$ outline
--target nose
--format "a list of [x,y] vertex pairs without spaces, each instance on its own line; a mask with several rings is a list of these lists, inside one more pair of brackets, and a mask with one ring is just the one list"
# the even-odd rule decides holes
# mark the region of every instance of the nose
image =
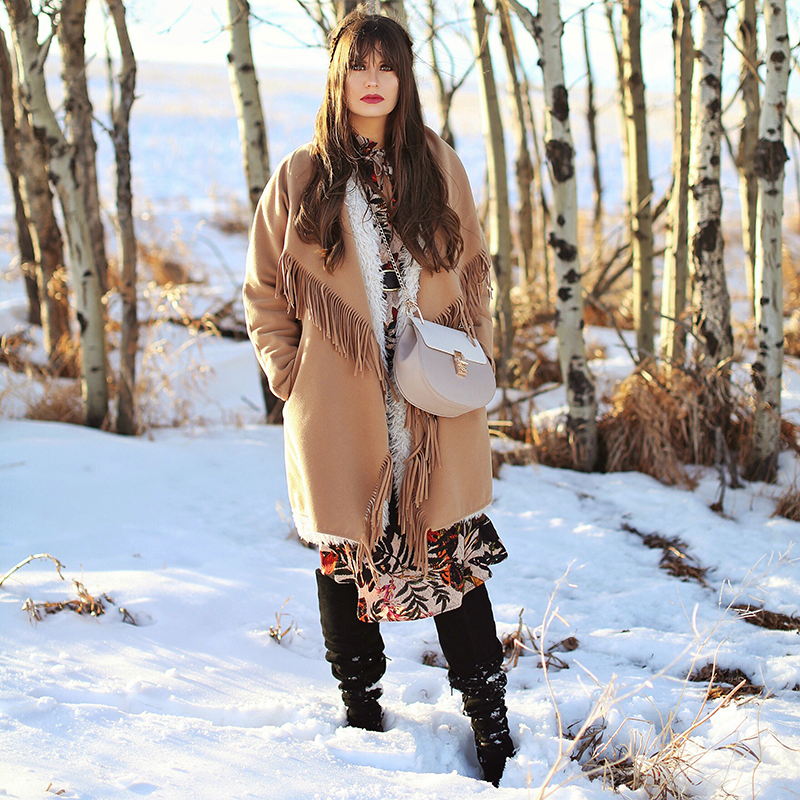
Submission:
[[378,86],[378,70],[374,67],[368,68],[366,78],[367,78],[366,82],[368,86]]

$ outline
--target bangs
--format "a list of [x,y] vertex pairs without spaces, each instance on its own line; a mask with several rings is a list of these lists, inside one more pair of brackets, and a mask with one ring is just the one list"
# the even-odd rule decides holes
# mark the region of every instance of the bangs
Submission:
[[362,64],[375,55],[395,71],[401,71],[405,65],[410,69],[413,60],[411,39],[403,29],[387,17],[356,17],[348,24],[347,18],[341,29],[334,34],[331,47],[331,63],[340,69],[350,69],[353,65]]
[[401,62],[400,56],[396,48],[376,31],[361,30],[351,46],[348,67],[366,63],[372,56],[386,64],[396,71],[400,68]]

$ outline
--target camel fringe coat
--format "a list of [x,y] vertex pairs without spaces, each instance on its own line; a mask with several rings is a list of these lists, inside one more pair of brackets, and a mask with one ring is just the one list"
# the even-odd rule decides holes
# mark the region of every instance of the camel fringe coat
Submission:
[[[311,170],[311,146],[306,144],[283,160],[263,192],[252,227],[243,294],[248,331],[273,393],[284,401],[285,458],[290,503],[299,534],[307,541],[326,544],[348,541],[357,543],[359,556],[367,557],[388,521],[388,501],[392,488],[392,465],[387,428],[385,392],[393,392],[372,323],[365,286],[346,209],[341,212],[346,255],[333,274],[326,272],[317,245],[303,242],[292,225]],[[492,499],[491,460],[486,411],[482,409],[454,418],[437,418],[409,405],[405,423],[411,434],[411,447],[398,497],[400,525],[418,566],[425,567],[427,531],[444,529],[487,508]],[[450,205],[459,216],[465,249],[454,271],[421,274],[417,301],[425,319],[466,330],[476,337],[491,359],[492,349],[492,320],[489,312],[490,260],[464,168],[454,151],[429,129],[427,139],[447,181]]]

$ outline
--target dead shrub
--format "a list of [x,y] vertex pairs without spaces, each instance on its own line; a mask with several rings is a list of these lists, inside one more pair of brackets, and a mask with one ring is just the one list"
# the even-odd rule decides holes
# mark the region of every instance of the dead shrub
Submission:
[[22,606],[28,614],[31,623],[43,621],[45,615],[52,615],[64,610],[70,610],[78,614],[99,617],[105,613],[105,602],[113,604],[113,600],[108,595],[104,594],[97,597],[92,596],[81,582],[73,579],[73,586],[78,596],[72,600],[35,602],[29,597]]
[[668,380],[649,365],[644,365],[618,384],[610,401],[610,408],[598,426],[606,457],[605,470],[610,472],[634,470],[648,474],[668,485],[683,485],[691,489],[695,483],[685,470],[685,464],[711,465],[720,459],[721,434],[731,428],[735,400],[731,398],[725,378],[717,372],[701,373],[695,370],[673,371]]

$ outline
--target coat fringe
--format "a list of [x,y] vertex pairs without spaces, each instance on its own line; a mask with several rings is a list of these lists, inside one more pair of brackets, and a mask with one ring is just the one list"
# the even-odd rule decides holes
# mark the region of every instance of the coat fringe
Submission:
[[480,316],[483,302],[483,291],[488,282],[491,268],[491,257],[483,250],[466,264],[460,273],[461,292],[466,306],[466,312],[471,324],[473,326]]
[[392,454],[388,454],[384,459],[380,469],[377,482],[368,504],[365,516],[365,534],[363,544],[369,554],[384,529],[384,522],[392,486],[393,469]]
[[276,295],[283,294],[289,306],[300,319],[307,311],[312,322],[331,342],[338,353],[354,363],[354,375],[371,368],[378,376],[382,387],[385,391],[385,369],[370,323],[315,277],[309,274],[293,256],[284,252],[280,259],[276,285]]
[[412,450],[406,462],[406,468],[398,500],[401,529],[406,533],[408,545],[411,551],[415,566],[426,571],[428,558],[427,545],[428,521],[420,506],[429,494],[431,472],[441,464],[438,436],[438,418],[408,404],[407,409],[406,426],[412,433]]
[[467,333],[471,338],[475,338],[473,321],[469,317],[463,296],[460,296],[432,321],[436,324],[443,325],[448,327],[460,329]]

